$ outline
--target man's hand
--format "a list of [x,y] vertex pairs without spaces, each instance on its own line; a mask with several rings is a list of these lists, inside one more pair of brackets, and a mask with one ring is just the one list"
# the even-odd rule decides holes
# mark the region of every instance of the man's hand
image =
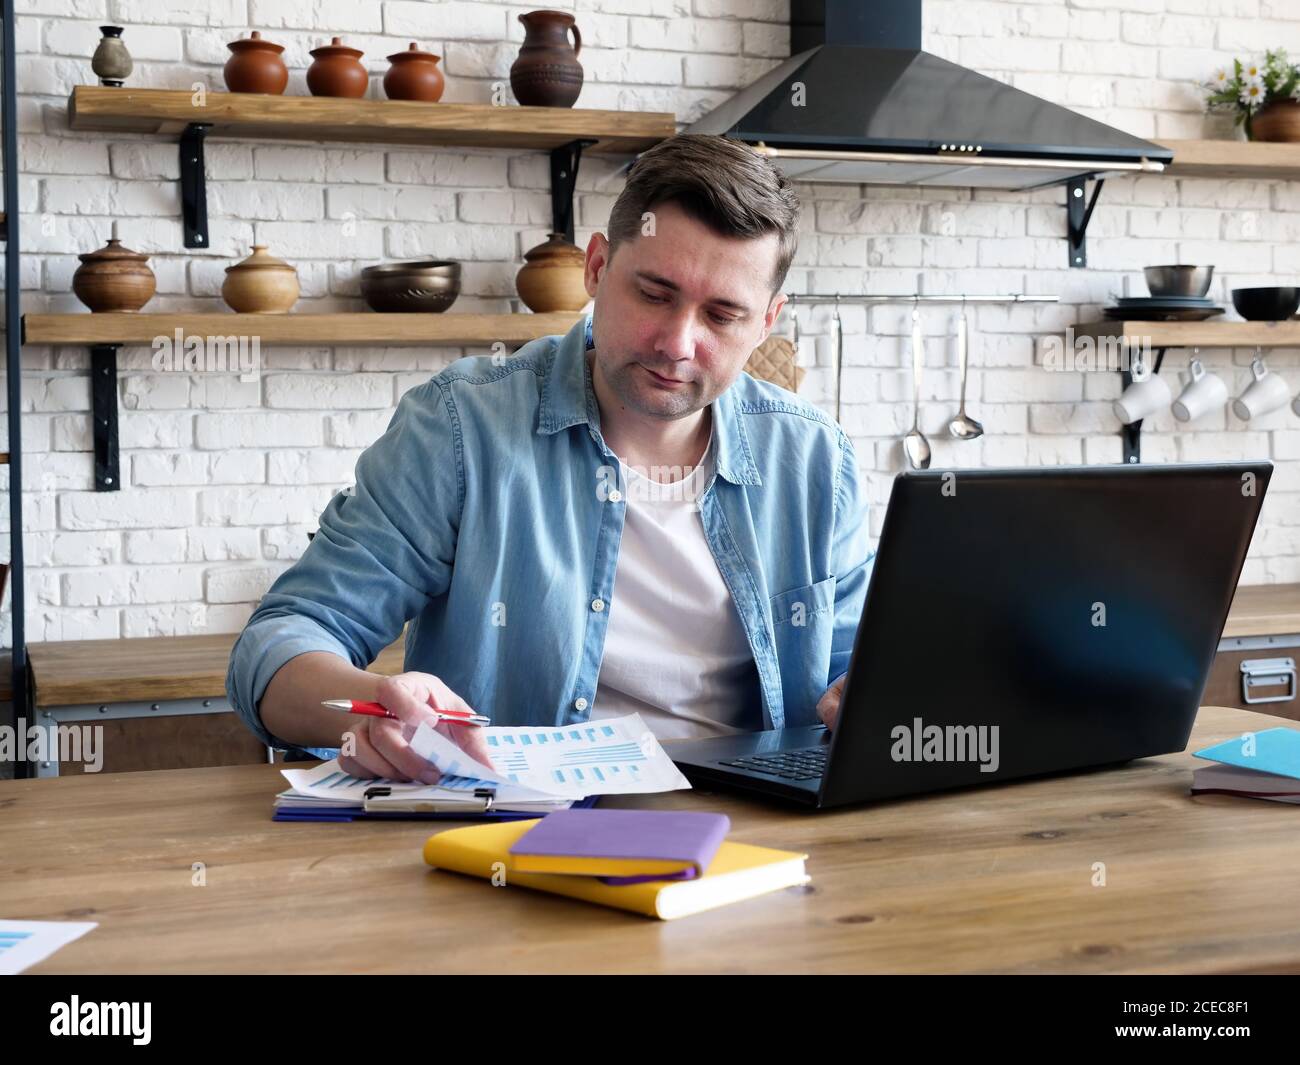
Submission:
[[338,761],[345,772],[362,779],[381,778],[435,784],[441,775],[437,768],[411,750],[410,741],[422,723],[430,723],[442,734],[457,744],[476,760],[490,768],[493,764],[478,726],[448,724],[433,712],[433,708],[471,710],[467,703],[436,676],[417,672],[409,672],[383,679],[374,699],[399,719],[357,716],[355,726],[345,733]]
[[833,682],[818,702],[816,709],[819,718],[826,727],[833,731],[837,721],[847,676],[847,672]]

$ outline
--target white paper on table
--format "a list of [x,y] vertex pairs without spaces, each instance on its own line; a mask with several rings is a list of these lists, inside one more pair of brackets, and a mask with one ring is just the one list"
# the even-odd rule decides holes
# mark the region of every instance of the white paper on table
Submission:
[[422,725],[410,742],[413,750],[446,772],[523,786],[543,793],[575,799],[589,795],[657,793],[691,787],[637,713],[583,724],[553,727],[529,726],[512,727],[490,726],[480,729],[496,768],[484,766],[428,724]]
[[39,962],[97,926],[98,922],[63,922],[27,921],[0,919],[0,975],[14,975]]

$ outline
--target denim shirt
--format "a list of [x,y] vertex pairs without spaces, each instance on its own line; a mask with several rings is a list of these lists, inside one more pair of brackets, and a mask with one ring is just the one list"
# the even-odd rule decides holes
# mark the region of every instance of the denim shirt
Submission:
[[[250,729],[268,745],[294,748],[265,730],[257,705],[273,675],[292,657],[311,651],[331,651],[363,669],[409,625],[405,643],[405,670],[433,673],[497,725],[572,725],[590,720],[610,612],[619,608],[614,581],[626,506],[618,458],[604,442],[585,349],[592,347],[590,317],[586,314],[566,335],[537,338],[509,357],[464,357],[402,397],[385,433],[358,458],[354,486],[335,495],[320,516],[319,531],[298,561],[276,578],[234,645],[227,678],[227,697]],[[815,724],[818,698],[847,667],[874,560],[854,452],[848,438],[830,418],[784,389],[742,374],[712,405],[716,471],[698,501],[706,539],[730,592],[756,664],[764,729]],[[318,757],[333,757],[336,748],[307,748]]]

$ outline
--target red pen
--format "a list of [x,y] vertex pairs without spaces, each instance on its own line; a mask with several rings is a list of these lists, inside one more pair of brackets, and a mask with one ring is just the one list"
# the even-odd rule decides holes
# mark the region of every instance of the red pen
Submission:
[[[393,714],[380,704],[374,702],[346,699],[322,701],[322,705],[328,708],[354,714],[393,719],[398,719],[397,715]],[[457,724],[480,726],[491,723],[489,718],[471,711],[433,707],[434,712],[443,720]]]

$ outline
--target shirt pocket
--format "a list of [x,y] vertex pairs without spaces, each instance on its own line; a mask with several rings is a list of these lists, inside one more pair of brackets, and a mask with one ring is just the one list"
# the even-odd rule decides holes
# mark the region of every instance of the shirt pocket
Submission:
[[832,577],[770,597],[769,602],[787,726],[792,727],[817,723],[815,706],[827,687],[834,631],[836,577]]
[[836,578],[832,576],[821,581],[772,596],[769,601],[774,628],[786,624],[797,628],[805,626],[814,615],[829,613],[833,619]]

